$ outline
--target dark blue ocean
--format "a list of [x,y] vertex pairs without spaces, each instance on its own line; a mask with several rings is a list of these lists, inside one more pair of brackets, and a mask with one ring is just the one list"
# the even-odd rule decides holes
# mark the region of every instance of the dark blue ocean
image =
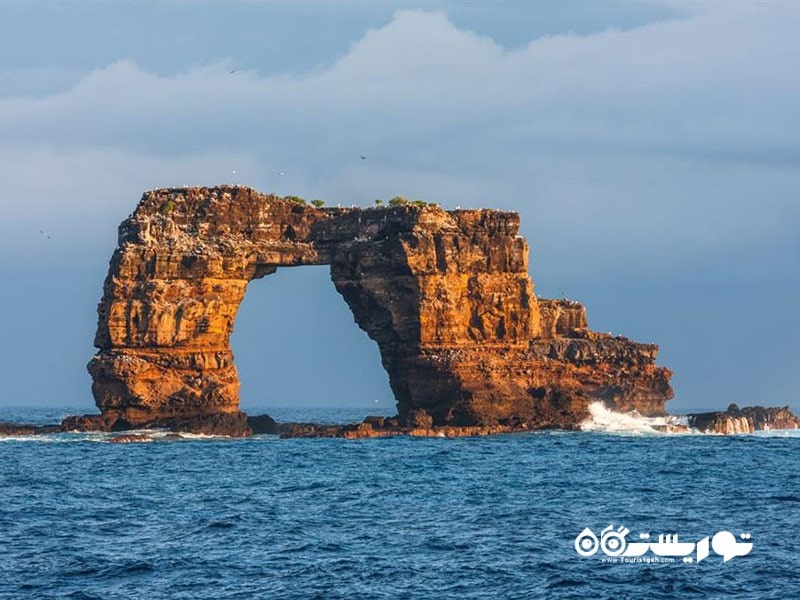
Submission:
[[[108,444],[104,435],[69,434],[0,440],[0,598],[144,599],[247,598],[648,598],[800,598],[800,437],[780,432],[751,436],[669,435],[595,432],[550,432],[482,438],[440,439],[395,438],[352,441],[335,439],[283,440],[265,435],[246,440],[194,439],[137,444]],[[587,527],[597,534],[610,524],[630,529],[627,541],[639,541],[639,533],[678,534],[680,540],[694,542],[721,531],[751,534],[752,551],[727,561],[713,552],[702,562],[609,562],[602,552],[584,558],[575,551],[575,537]],[[363,410],[271,410],[278,419],[346,421],[363,418]],[[2,409],[0,419],[51,422],[72,411],[68,409]]]

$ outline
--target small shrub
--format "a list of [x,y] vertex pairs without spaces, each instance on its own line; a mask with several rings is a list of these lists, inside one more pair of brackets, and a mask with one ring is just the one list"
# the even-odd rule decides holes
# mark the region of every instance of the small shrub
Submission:
[[294,204],[303,205],[308,205],[305,199],[301,197],[293,195],[283,196],[284,201]]
[[168,199],[167,201],[162,204],[159,210],[161,214],[165,216],[170,214],[175,208],[175,203],[172,199]]
[[317,208],[321,208],[325,205],[325,201],[324,201],[320,199],[315,199],[311,201],[312,205]]
[[374,202],[375,206],[381,206],[384,204],[383,200],[379,199],[376,199]]
[[401,196],[396,196],[389,201],[389,206],[413,206],[423,208],[431,208],[440,206],[436,203],[432,203],[426,202],[422,200],[410,200]]

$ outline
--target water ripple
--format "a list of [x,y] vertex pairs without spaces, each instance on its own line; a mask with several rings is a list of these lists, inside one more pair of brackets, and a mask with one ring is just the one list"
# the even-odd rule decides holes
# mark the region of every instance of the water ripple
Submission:
[[[796,470],[800,438],[789,436],[621,436],[587,432],[551,432],[475,439],[283,440],[264,435],[250,440],[199,440],[126,446],[98,443],[99,436],[66,435],[0,443],[0,528],[4,545],[0,554],[0,597],[65,598],[376,598],[633,598],[800,597],[800,559],[794,540],[799,523],[800,479]],[[691,541],[724,529],[753,534],[754,552],[725,564],[715,555],[700,564],[609,564],[576,555],[574,537],[586,526],[598,531],[610,523],[627,525],[632,531],[677,532]]]

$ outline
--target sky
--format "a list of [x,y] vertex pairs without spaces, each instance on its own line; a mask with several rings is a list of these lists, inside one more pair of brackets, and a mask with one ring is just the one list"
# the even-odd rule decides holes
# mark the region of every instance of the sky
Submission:
[[[795,62],[800,53],[800,4],[791,2],[574,1],[570,2],[0,2],[0,266],[0,404],[93,407],[85,365],[92,356],[97,304],[120,222],[132,211],[143,191],[164,186],[239,183],[267,192],[362,205],[399,195],[455,206],[517,210],[531,248],[531,274],[540,297],[568,296],[586,304],[591,328],[661,345],[659,363],[674,370],[672,412],[759,404],[800,406],[800,331],[794,311],[800,303],[800,81]],[[288,269],[251,283],[232,336],[245,410],[271,406],[390,406],[393,402],[377,348],[357,326],[322,266]]]

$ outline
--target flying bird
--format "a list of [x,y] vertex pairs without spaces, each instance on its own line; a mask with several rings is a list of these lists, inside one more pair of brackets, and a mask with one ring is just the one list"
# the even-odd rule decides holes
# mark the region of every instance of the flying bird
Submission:
[[281,176],[282,176],[286,174],[286,171],[284,170],[282,170],[277,173]]
[[365,160],[368,158],[364,155],[360,155],[361,160]]
[[39,230],[39,233],[44,236],[49,240],[53,239],[52,238],[52,235],[49,233],[42,230]]
[[227,72],[228,75],[232,75],[238,72],[237,71],[236,69],[232,69],[228,71]]

